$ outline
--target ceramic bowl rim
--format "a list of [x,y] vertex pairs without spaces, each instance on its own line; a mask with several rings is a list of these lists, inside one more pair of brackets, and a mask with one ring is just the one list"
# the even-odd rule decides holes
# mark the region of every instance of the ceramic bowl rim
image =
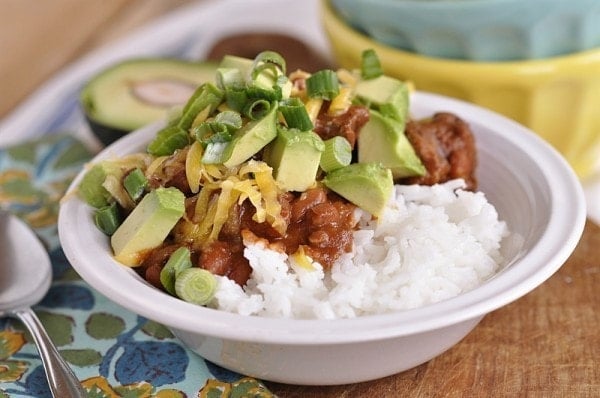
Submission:
[[[61,204],[58,223],[59,237],[67,258],[84,280],[111,300],[136,313],[175,329],[227,339],[260,343],[293,345],[336,344],[386,339],[438,329],[482,316],[525,295],[549,278],[566,261],[580,239],[585,223],[585,204],[582,188],[575,174],[558,152],[531,131],[503,116],[469,103],[435,94],[416,92],[411,101],[432,103],[452,111],[470,115],[470,119],[493,127],[492,133],[524,151],[535,159],[550,195],[551,210],[544,230],[531,251],[519,259],[510,267],[480,287],[451,299],[417,309],[379,315],[370,315],[352,319],[326,320],[298,320],[249,317],[196,306],[167,295],[131,276],[130,270],[116,262],[105,247],[94,241],[93,233],[100,234],[93,225],[90,208],[76,197],[72,192],[83,176],[83,170],[74,180]],[[139,147],[140,138],[145,136],[149,139],[157,127],[155,123],[126,136],[105,149],[95,159],[110,157],[113,153],[122,154],[123,148]],[[114,278],[106,278],[106,272],[99,265],[107,266]]]
[[[375,49],[381,49],[395,56],[408,60],[422,68],[443,70],[447,67],[459,68],[465,74],[489,74],[491,70],[500,72],[509,73],[514,76],[531,76],[535,70],[536,75],[547,75],[566,74],[576,76],[578,72],[574,67],[580,66],[585,67],[591,63],[600,63],[600,47],[569,54],[533,59],[494,61],[485,61],[436,57],[412,52],[391,46],[380,42],[360,31],[346,22],[333,7],[330,0],[323,0],[321,4],[321,17],[327,28],[327,24],[334,24],[345,31],[345,35],[350,35],[368,43]],[[344,42],[353,43],[352,37],[344,36]]]

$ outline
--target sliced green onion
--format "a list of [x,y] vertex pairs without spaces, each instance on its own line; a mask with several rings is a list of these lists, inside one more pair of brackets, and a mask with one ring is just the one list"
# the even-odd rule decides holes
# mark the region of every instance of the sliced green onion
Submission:
[[282,92],[280,86],[274,85],[269,88],[265,88],[254,85],[251,85],[246,88],[246,94],[249,99],[264,99],[270,101],[278,101],[282,99]]
[[339,83],[337,75],[333,70],[325,69],[312,74],[309,78],[306,79],[306,87],[308,96],[312,98],[322,98],[328,100],[330,100],[336,96],[339,92]]
[[230,130],[230,132],[237,130],[241,128],[243,123],[241,115],[237,112],[233,111],[225,111],[218,113],[214,120],[215,122],[225,124]]
[[261,119],[268,114],[271,108],[271,103],[264,99],[258,99],[251,102],[248,102],[244,108],[243,113],[245,115],[252,120],[257,120]]
[[217,288],[217,281],[213,274],[202,268],[193,267],[184,270],[178,275],[175,281],[175,291],[177,296],[188,302],[200,305],[205,305],[209,303],[215,295]]
[[234,87],[230,87],[226,89],[225,95],[226,101],[229,108],[235,111],[240,112],[244,109],[244,107],[248,101],[248,96],[245,88]]
[[378,77],[383,75],[383,70],[380,61],[376,52],[372,49],[367,49],[362,52],[361,69],[361,77],[366,80]]
[[189,138],[189,134],[179,126],[168,126],[159,131],[154,139],[149,144],[147,148],[147,152],[155,156],[164,156],[173,154],[176,150],[184,147],[188,145],[190,140]]
[[192,267],[191,256],[189,249],[186,247],[181,247],[172,253],[167,262],[160,272],[160,281],[166,291],[173,295],[176,295],[175,286],[175,282],[178,275],[184,270]]
[[297,98],[291,98],[281,102],[279,108],[285,120],[288,127],[297,129],[301,131],[308,131],[313,129],[313,124],[307,112],[303,102]]
[[106,206],[100,208],[95,211],[94,218],[95,224],[105,235],[112,236],[119,226],[122,220],[120,216],[118,207],[116,201]]
[[285,60],[279,53],[272,51],[263,51],[256,56],[252,68],[251,75],[253,80],[256,80],[259,74],[260,74],[267,69],[269,69],[273,71],[274,76],[285,75],[286,73],[286,64]]
[[[242,127],[242,120],[241,115],[233,111],[224,111],[217,115],[214,120],[205,122],[194,128],[196,138],[202,145],[205,150],[210,143],[221,143],[231,141],[233,133]],[[209,159],[214,159],[209,162],[211,163],[220,163],[211,155],[207,155]]]
[[145,190],[148,184],[148,181],[143,171],[139,168],[135,168],[124,178],[123,183],[126,190],[133,201],[137,201],[141,197]]
[[194,93],[183,108],[181,117],[178,122],[178,126],[182,129],[187,131],[191,126],[198,114],[208,108],[209,110],[208,114],[209,114],[220,105],[224,97],[224,92],[214,85],[210,83],[204,83]]
[[351,145],[347,139],[341,136],[337,136],[324,141],[325,149],[320,160],[320,166],[326,173],[348,165],[351,163],[352,157],[352,152]]
[[[228,145],[228,141],[222,141],[220,142],[210,142],[207,144],[202,157],[202,163],[207,164],[219,164],[223,163],[223,155]],[[231,140],[231,136],[229,140]]]

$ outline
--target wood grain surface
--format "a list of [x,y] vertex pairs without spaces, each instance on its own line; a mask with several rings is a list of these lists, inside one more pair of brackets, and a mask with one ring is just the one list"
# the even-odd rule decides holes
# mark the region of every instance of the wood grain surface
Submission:
[[[321,387],[308,387],[267,383],[268,387],[280,397],[564,397],[600,397],[600,227],[588,221],[583,237],[574,253],[563,267],[543,285],[519,300],[488,315],[466,338],[441,356],[411,370],[375,381],[349,385]],[[54,73],[87,52],[126,35],[133,29],[170,10],[190,2],[183,0],[0,0],[0,117],[5,115]]]

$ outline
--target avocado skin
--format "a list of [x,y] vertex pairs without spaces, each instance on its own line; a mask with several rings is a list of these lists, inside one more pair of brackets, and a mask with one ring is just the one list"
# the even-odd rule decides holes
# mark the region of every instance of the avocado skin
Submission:
[[132,131],[113,127],[111,127],[105,124],[98,122],[85,114],[85,119],[94,135],[100,142],[103,146],[107,146],[118,140],[123,137]]
[[[162,118],[166,118],[169,111],[166,107],[152,106],[145,104],[131,93],[130,84],[131,80],[138,79],[142,76],[146,81],[153,78],[162,79],[172,77],[188,84],[193,88],[207,81],[213,81],[216,68],[216,64],[209,62],[193,62],[171,58],[140,58],[132,59],[117,63],[102,70],[91,77],[81,90],[79,100],[85,119],[93,133],[104,146],[108,145],[134,130]],[[145,115],[134,122],[128,119],[133,110],[142,105],[145,110]],[[98,108],[104,109],[105,103],[109,103],[110,110],[109,115],[98,116]],[[110,88],[112,95],[107,99],[101,92]],[[115,95],[126,104],[114,107],[117,102]],[[143,113],[136,110],[136,117]]]

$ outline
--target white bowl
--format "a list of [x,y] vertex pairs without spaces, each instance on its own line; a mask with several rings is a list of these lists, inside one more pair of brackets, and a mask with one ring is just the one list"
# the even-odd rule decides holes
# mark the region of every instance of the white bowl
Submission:
[[[93,225],[91,208],[73,195],[67,195],[61,205],[59,217],[59,235],[65,254],[77,272],[93,287],[113,301],[134,312],[165,325],[188,347],[205,358],[229,369],[258,378],[286,383],[320,385],[351,383],[378,378],[406,370],[429,360],[453,346],[475,327],[484,315],[521,297],[545,281],[563,264],[574,249],[582,233],[585,221],[585,205],[582,191],[577,178],[564,159],[549,145],[524,127],[504,117],[467,103],[431,94],[415,93],[411,100],[411,111],[415,117],[426,117],[438,111],[450,111],[469,122],[476,136],[480,162],[478,173],[480,187],[512,230],[523,237],[522,245],[504,247],[504,254],[508,260],[504,269],[480,287],[454,298],[418,309],[342,320],[297,320],[248,317],[197,306],[172,297],[152,287],[131,270],[113,260],[107,238]],[[104,150],[95,160],[144,150],[157,128],[155,124],[130,134]],[[80,182],[83,172],[73,181],[72,190]]]

